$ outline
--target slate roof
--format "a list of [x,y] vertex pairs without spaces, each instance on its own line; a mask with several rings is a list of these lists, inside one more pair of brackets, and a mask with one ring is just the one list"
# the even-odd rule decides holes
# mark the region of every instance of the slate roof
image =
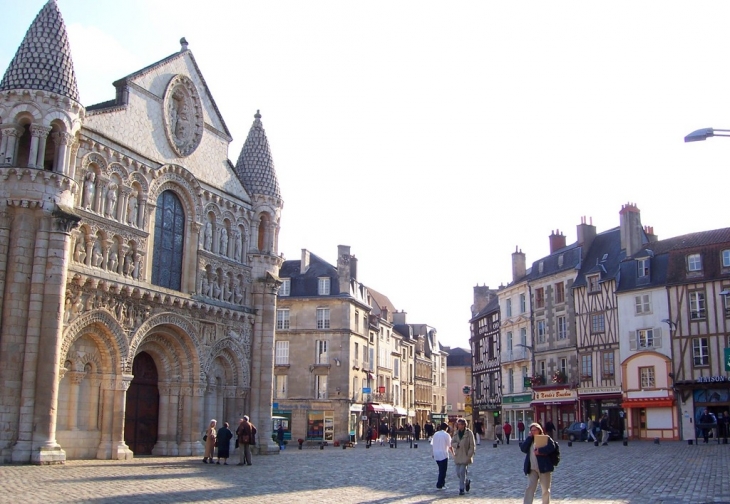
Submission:
[[586,286],[586,276],[592,274],[599,273],[600,277],[599,282],[609,281],[617,277],[619,266],[626,256],[626,252],[621,247],[621,242],[620,227],[616,227],[596,235],[587,253],[572,287],[575,288]]
[[261,116],[258,110],[255,119],[241,152],[235,167],[235,171],[239,179],[250,194],[257,194],[275,197],[281,199],[280,190],[267,138],[261,122]]
[[[616,292],[624,292],[639,289],[646,289],[666,285],[667,277],[669,254],[663,254],[659,255],[649,254],[644,250],[636,254],[633,258],[624,260],[620,265],[619,270]],[[639,279],[637,263],[636,259],[645,257],[650,257],[649,277]]]
[[386,308],[388,313],[388,322],[392,321],[392,315],[396,310],[395,306],[392,303],[387,296],[375,290],[368,286],[367,289],[372,301],[374,301],[376,306],[372,306],[377,309],[376,315],[381,316],[384,308]]
[[[544,277],[551,276],[564,271],[578,269],[581,265],[581,260],[582,248],[577,242],[560,249],[551,254],[533,262],[532,266],[526,276],[527,281],[534,281]],[[539,263],[543,262],[543,267],[540,273]],[[562,265],[560,265],[560,258],[562,255]]]
[[290,295],[285,297],[307,297],[318,296],[318,285],[320,277],[330,277],[330,293],[327,297],[335,296],[340,294],[337,268],[311,252],[309,261],[309,267],[304,274],[300,273],[301,269],[301,260],[289,260],[285,261],[280,269],[279,278],[290,278]]
[[495,296],[491,298],[485,307],[473,317],[470,320],[471,323],[482,318],[488,314],[500,310],[499,303],[499,298],[496,294]]
[[55,0],[49,0],[37,15],[27,32],[7,70],[0,84],[0,91],[19,89],[41,90],[58,94],[80,103],[78,88],[65,25]]
[[453,348],[454,349],[447,347],[443,348],[449,353],[447,360],[447,366],[462,366],[471,367],[472,363],[472,356],[470,351],[464,349],[459,347]]

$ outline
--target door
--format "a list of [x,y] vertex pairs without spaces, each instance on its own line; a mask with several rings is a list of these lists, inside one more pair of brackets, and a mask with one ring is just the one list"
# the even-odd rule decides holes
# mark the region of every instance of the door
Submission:
[[151,356],[145,352],[140,352],[135,358],[133,364],[133,379],[127,392],[126,397],[125,428],[125,441],[135,455],[150,455],[157,440],[157,433],[159,402],[158,379],[156,366]]

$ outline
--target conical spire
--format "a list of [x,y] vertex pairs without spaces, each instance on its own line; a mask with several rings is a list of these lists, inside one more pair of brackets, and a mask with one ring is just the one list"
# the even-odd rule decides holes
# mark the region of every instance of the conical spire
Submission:
[[259,194],[281,198],[280,191],[268,142],[261,120],[261,114],[257,111],[254,122],[250,130],[235,167],[236,174],[250,194]]
[[59,94],[80,102],[77,84],[65,25],[55,0],[48,0],[31,25],[0,83],[0,91],[15,89],[26,89],[41,90]]

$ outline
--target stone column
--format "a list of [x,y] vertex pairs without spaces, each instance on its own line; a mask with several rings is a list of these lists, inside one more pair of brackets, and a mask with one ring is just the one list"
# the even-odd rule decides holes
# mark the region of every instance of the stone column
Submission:
[[126,393],[133,378],[133,375],[123,374],[116,380],[113,401],[113,408],[114,416],[112,422],[112,458],[116,460],[128,460],[133,458],[133,453],[126,444],[124,440],[124,427],[126,407]]
[[161,456],[169,455],[168,448],[171,443],[171,438],[169,429],[170,403],[170,386],[165,383],[158,383],[159,397],[159,410],[157,436],[157,441],[152,451],[152,455]]
[[89,430],[97,430],[99,427],[98,423],[99,413],[100,386],[101,382],[100,378],[97,376],[87,374],[89,381],[91,395],[89,399],[88,422],[87,420]]
[[112,458],[112,447],[113,423],[116,414],[114,410],[115,382],[114,376],[105,374],[101,381],[101,421],[100,430],[101,432],[100,443],[97,449],[97,459],[107,460]]
[[0,159],[0,165],[8,166],[12,166],[15,164],[18,139],[22,132],[16,127],[2,128],[2,150],[4,153],[2,159]]
[[[137,220],[137,227],[141,229],[146,229],[147,217],[147,203],[148,193],[141,193],[139,199],[138,213]],[[150,204],[151,211],[156,207],[152,204]]]
[[33,137],[33,141],[37,139],[37,150],[34,157],[31,144],[31,155],[29,159],[34,161],[35,167],[42,169],[44,168],[45,160],[45,153],[48,135],[51,131],[51,128],[37,125],[31,125],[31,133]]
[[80,383],[84,378],[86,373],[77,371],[65,373],[69,380],[68,412],[67,423],[67,430],[77,430],[78,426],[78,405],[80,389]]
[[59,131],[59,132],[54,133],[54,139],[57,145],[57,157],[54,164],[54,171],[68,176],[69,172],[69,163],[70,155],[69,157],[70,147],[74,141],[74,137],[68,133]]

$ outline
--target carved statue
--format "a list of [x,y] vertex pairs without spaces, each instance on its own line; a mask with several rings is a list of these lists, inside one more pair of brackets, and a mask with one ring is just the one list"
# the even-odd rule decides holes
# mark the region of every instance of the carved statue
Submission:
[[224,301],[231,303],[233,301],[233,297],[234,283],[232,278],[230,278],[224,285],[224,291],[223,295],[224,297]]
[[244,280],[240,279],[235,285],[234,288],[234,300],[235,304],[242,305],[244,301],[245,292],[242,285]]
[[226,228],[221,228],[219,252],[221,256],[228,256],[228,236]]
[[116,205],[118,196],[117,193],[117,189],[118,187],[116,183],[113,182],[109,184],[107,191],[106,210],[105,215],[109,218],[115,218]]
[[208,251],[212,251],[212,226],[211,222],[207,222],[205,227],[204,240],[204,249]]
[[74,320],[82,313],[83,309],[83,303],[81,294],[78,294],[75,299],[71,308],[71,313],[69,317],[69,322]]
[[136,191],[133,191],[130,195],[128,204],[127,219],[127,224],[137,227],[138,211],[138,196]]
[[208,295],[209,287],[209,282],[207,277],[207,273],[204,273],[202,277],[201,294],[206,296]]
[[100,267],[103,260],[103,256],[102,252],[101,247],[98,241],[93,245],[92,260],[92,266],[96,267]]
[[84,263],[86,255],[85,245],[83,241],[83,237],[80,237],[77,241],[75,248],[74,255],[74,260],[79,263]]
[[132,276],[135,267],[133,259],[133,253],[130,252],[130,253],[125,256],[124,263],[124,274],[127,276]]
[[214,299],[216,299],[221,300],[222,290],[220,280],[217,276],[214,277],[213,288],[213,295]]
[[71,299],[70,297],[66,297],[65,303],[64,316],[63,320],[66,325],[70,320],[71,315],[72,311],[72,304]]
[[84,185],[84,192],[82,200],[82,207],[87,210],[88,210],[92,207],[94,203],[95,187],[95,172],[89,172],[86,177]]
[[116,251],[112,250],[110,253],[108,262],[108,266],[107,268],[108,270],[116,273],[117,272],[118,264],[118,255]]
[[242,247],[241,240],[241,234],[239,231],[235,231],[234,237],[235,241],[234,246],[234,257],[235,261],[240,262],[241,260]]
[[209,297],[213,297],[214,293],[214,287],[217,283],[217,277],[216,273],[213,273],[206,295]]

